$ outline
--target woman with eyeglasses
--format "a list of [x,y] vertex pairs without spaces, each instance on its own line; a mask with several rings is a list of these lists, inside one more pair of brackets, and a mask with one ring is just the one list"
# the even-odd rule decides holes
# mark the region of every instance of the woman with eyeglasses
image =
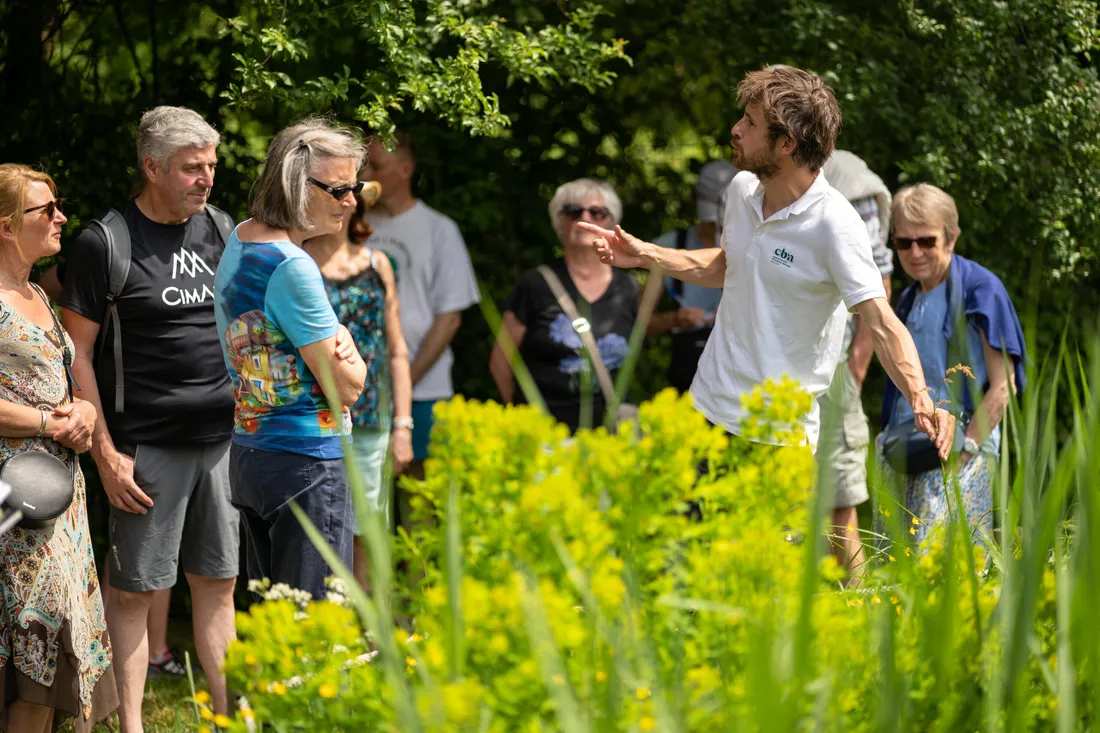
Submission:
[[[892,242],[903,269],[914,282],[902,292],[895,312],[908,328],[917,347],[926,382],[936,400],[950,400],[949,410],[960,416],[954,448],[961,463],[958,475],[964,512],[976,542],[988,542],[993,528],[991,481],[1000,449],[1000,423],[1010,396],[1024,387],[1024,338],[1016,312],[1001,280],[987,269],[954,252],[960,233],[958,212],[953,197],[937,187],[924,183],[900,189],[892,205]],[[887,479],[896,487],[907,511],[906,525],[919,543],[932,526],[947,519],[949,508],[955,505],[952,485],[945,485],[938,459],[925,465],[918,440],[905,433],[913,421],[912,409],[888,380],[882,410],[884,431],[876,442],[877,455]]]
[[[118,707],[118,700],[102,599],[90,540],[84,478],[77,463],[73,499],[67,510],[51,525],[42,529],[12,528],[0,537],[0,586],[5,594],[0,609],[0,693],[3,697],[2,731],[53,731],[62,719],[71,717],[74,731],[86,733]],[[4,164],[0,166],[0,392],[0,463],[27,451],[43,451],[69,463],[89,448],[97,413],[87,400],[69,401],[66,363],[71,363],[72,343],[55,319],[44,293],[28,280],[35,261],[58,253],[62,226],[66,221],[53,179],[24,165]]]
[[352,509],[343,462],[343,440],[352,432],[349,408],[361,395],[368,370],[347,328],[340,324],[327,298],[321,271],[300,245],[308,238],[340,232],[363,184],[357,178],[366,150],[358,134],[319,118],[309,118],[282,131],[272,141],[250,205],[252,218],[238,225],[227,244],[215,277],[216,318],[224,355],[234,386],[236,406],[230,461],[231,497],[244,518],[248,578],[267,579],[325,598],[325,578],[333,573],[291,509],[292,500],[347,566],[352,566]]
[[[562,245],[563,257],[549,264],[580,315],[587,321],[601,358],[614,379],[627,354],[629,340],[639,309],[638,285],[628,273],[601,262],[594,248],[594,236],[576,225],[582,220],[610,228],[621,222],[622,204],[613,187],[602,181],[584,178],[560,185],[549,205],[550,222]],[[524,273],[503,305],[501,328],[516,346],[550,413],[573,432],[582,424],[602,425],[606,404],[596,376],[591,373],[580,336],[543,275],[536,269]],[[520,404],[527,401],[515,379],[506,354],[498,342],[490,357],[490,370],[504,402]],[[592,400],[591,413],[582,409],[582,392],[590,391]]]
[[[356,207],[347,209],[344,227],[337,233],[324,235],[308,240],[303,247],[320,267],[330,302],[340,322],[347,326],[367,366],[367,376],[362,396],[351,408],[352,428],[352,453],[370,505],[389,525],[391,512],[389,487],[383,485],[383,469],[388,452],[393,458],[393,475],[400,473],[413,459],[412,438],[412,385],[408,352],[400,321],[400,308],[393,267],[385,252],[365,246],[373,230],[365,214],[378,199],[382,187],[377,182],[369,182],[356,199]],[[362,587],[368,588],[368,560],[359,525],[355,522],[354,572]]]

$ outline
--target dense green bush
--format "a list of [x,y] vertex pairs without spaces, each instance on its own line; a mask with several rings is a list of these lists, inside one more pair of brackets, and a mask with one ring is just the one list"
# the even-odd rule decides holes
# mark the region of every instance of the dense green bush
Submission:
[[[240,217],[268,137],[289,119],[308,111],[330,111],[345,118],[368,120],[384,131],[395,121],[415,133],[422,160],[417,189],[428,202],[457,219],[467,238],[478,274],[498,303],[522,271],[551,257],[557,244],[545,216],[545,203],[558,183],[587,174],[606,176],[622,194],[630,230],[646,238],[690,221],[694,171],[707,158],[725,155],[729,128],[738,115],[733,88],[746,70],[781,61],[817,71],[835,86],[846,118],[839,145],[864,156],[889,183],[927,179],[957,196],[962,217],[961,251],[1001,274],[1022,311],[1031,312],[1040,353],[1057,344],[1064,323],[1091,325],[1100,302],[1100,220],[1093,204],[1100,196],[1100,88],[1092,55],[1098,42],[1097,7],[1091,0],[1038,0],[1024,4],[973,0],[807,0],[768,6],[746,0],[612,1],[509,0],[505,1],[239,0],[121,5],[104,0],[11,0],[0,13],[0,159],[42,164],[58,177],[74,215],[68,234],[126,196],[135,182],[132,134],[141,111],[161,102],[194,106],[226,134],[214,202]],[[479,318],[468,318],[455,373],[463,394],[480,399],[496,395],[485,369],[492,336]],[[660,384],[660,343],[642,365],[643,382],[650,395]]]

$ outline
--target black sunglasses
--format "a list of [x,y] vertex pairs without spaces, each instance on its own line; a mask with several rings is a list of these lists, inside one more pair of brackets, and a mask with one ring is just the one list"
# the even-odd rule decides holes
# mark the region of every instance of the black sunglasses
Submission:
[[56,198],[42,205],[25,209],[23,213],[25,214],[40,210],[45,210],[49,219],[52,220],[57,212],[61,211],[63,199],[59,198]]
[[365,181],[359,181],[351,186],[333,187],[310,177],[309,182],[330,194],[335,200],[340,201],[344,200],[349,192],[357,195],[361,192],[365,184]]
[[938,237],[934,236],[926,236],[924,237],[909,238],[899,237],[893,237],[892,240],[895,248],[900,251],[907,251],[915,244],[923,250],[928,250],[932,249],[937,245]]
[[573,221],[579,221],[586,210],[588,212],[593,221],[603,221],[610,217],[610,211],[605,207],[599,206],[583,207],[577,204],[565,204],[560,208],[560,213]]

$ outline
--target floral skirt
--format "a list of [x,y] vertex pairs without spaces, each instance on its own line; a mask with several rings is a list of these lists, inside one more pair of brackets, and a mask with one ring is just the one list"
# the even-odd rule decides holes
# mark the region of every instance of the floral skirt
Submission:
[[[904,496],[905,522],[913,528],[911,539],[918,544],[924,540],[933,526],[945,523],[956,502],[954,487],[950,484],[945,486],[942,472],[938,469],[909,476],[899,474],[888,465],[883,456],[882,443],[883,438],[881,434],[876,441],[876,455],[885,483],[898,488],[898,496]],[[980,452],[959,468],[958,479],[962,506],[975,543],[983,546],[992,539],[993,528],[992,481],[997,462],[996,456]],[[881,528],[881,516],[876,516],[876,524]]]

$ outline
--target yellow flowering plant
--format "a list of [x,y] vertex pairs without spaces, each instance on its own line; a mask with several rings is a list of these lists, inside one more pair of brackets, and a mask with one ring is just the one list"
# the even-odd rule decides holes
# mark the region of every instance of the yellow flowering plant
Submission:
[[403,481],[413,498],[413,528],[394,539],[375,525],[373,542],[384,551],[383,568],[404,567],[405,573],[375,575],[371,596],[338,588],[323,601],[262,589],[267,599],[238,615],[238,635],[225,664],[230,684],[249,704],[231,720],[201,721],[235,731],[255,730],[260,722],[280,731],[541,731],[1044,730],[1090,719],[1096,656],[1080,653],[1099,636],[1079,623],[1088,607],[1069,580],[1100,541],[1054,543],[1058,512],[1096,461],[1097,412],[1095,392],[1077,399],[1082,436],[1062,448],[1034,446],[1052,462],[1043,484],[1012,489],[1034,499],[1043,513],[1022,525],[1023,501],[1001,521],[1009,532],[989,556],[963,542],[965,527],[935,528],[920,547],[903,538],[885,548],[859,588],[845,588],[842,570],[828,553],[811,449],[768,445],[768,441],[800,443],[799,421],[811,398],[787,379],[767,383],[746,397],[748,440],[732,439],[692,409],[689,398],[664,391],[638,409],[639,431],[582,430],[572,437],[538,409],[456,399],[438,404],[426,482]]

